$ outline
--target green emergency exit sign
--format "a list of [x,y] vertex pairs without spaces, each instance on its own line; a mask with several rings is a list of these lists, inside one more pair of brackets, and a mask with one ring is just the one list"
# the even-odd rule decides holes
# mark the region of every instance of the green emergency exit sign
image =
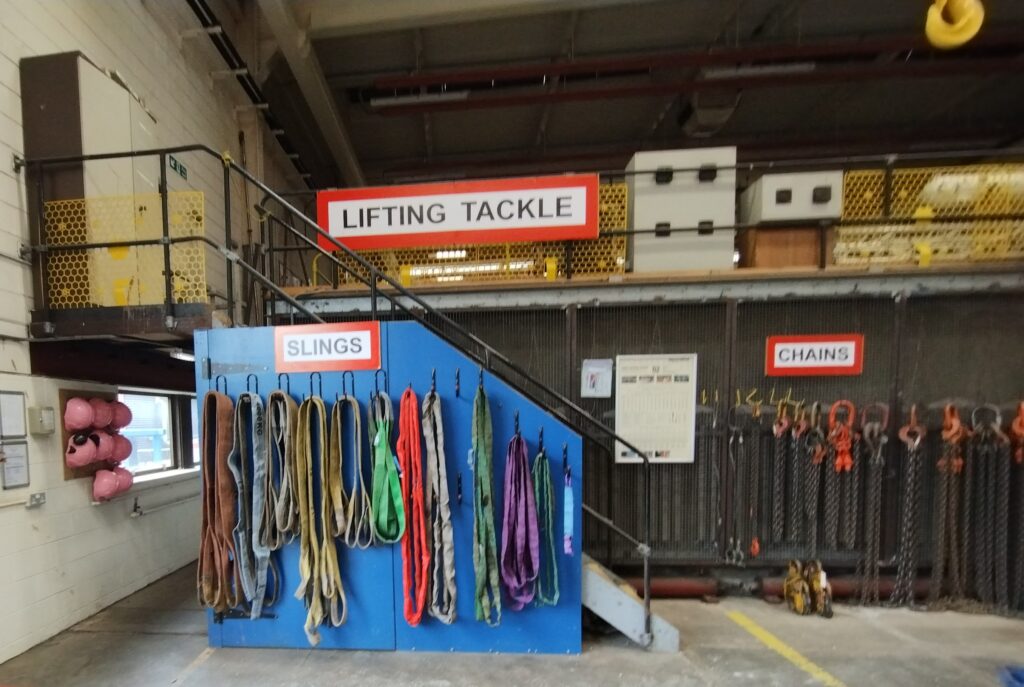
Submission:
[[185,165],[181,163],[173,156],[169,156],[169,165],[172,170],[185,180],[187,180],[188,171]]

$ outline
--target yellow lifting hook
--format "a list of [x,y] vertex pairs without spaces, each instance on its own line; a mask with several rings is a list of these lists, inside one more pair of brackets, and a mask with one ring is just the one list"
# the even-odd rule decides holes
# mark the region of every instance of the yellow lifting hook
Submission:
[[952,49],[960,47],[972,39],[979,31],[984,20],[984,10],[981,0],[935,0],[929,8],[926,19],[925,32],[929,41],[934,47],[942,49]]

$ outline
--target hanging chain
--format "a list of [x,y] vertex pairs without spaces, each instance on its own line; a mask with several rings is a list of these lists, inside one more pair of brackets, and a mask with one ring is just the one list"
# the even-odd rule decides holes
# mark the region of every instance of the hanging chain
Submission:
[[916,581],[919,531],[919,520],[923,443],[925,428],[917,423],[917,407],[912,405],[910,420],[900,431],[899,436],[904,448],[904,464],[902,498],[902,507],[897,558],[898,563],[896,581],[890,599],[890,605],[901,606],[913,605],[914,600],[914,586]]
[[762,457],[761,452],[763,426],[760,408],[755,406],[751,431],[749,465],[748,499],[749,509],[749,525],[750,529],[749,552],[751,558],[755,558],[759,555],[761,538],[760,525],[760,499],[761,481],[760,477]]
[[698,464],[696,465],[697,479],[697,496],[696,500],[697,514],[697,538],[699,545],[709,541],[708,522],[709,517],[708,508],[708,473],[710,469],[709,460],[707,449],[712,440],[708,428],[709,424],[708,413],[704,412],[698,412],[697,417],[698,427],[696,439]]
[[963,593],[959,548],[958,519],[960,479],[963,463],[961,452],[965,432],[956,407],[950,404],[945,407],[942,434],[942,454],[936,466],[939,472],[939,481],[935,499],[936,530],[930,596],[930,602],[935,603],[943,596],[948,565],[950,577],[950,596],[958,600]]
[[1015,495],[1016,509],[1013,520],[1017,524],[1015,554],[1013,560],[1013,583],[1011,589],[1011,608],[1015,611],[1020,612],[1024,611],[1024,401],[1018,405],[1017,413],[1011,424],[1010,431],[1014,448],[1012,456],[1013,460],[1011,470],[1014,475],[1016,484]]
[[804,492],[805,496],[805,517],[807,536],[807,543],[810,559],[818,558],[818,531],[821,475],[826,454],[828,452],[825,434],[821,427],[821,405],[815,402],[811,412],[810,428],[805,436],[803,457],[805,474]]
[[801,509],[803,501],[801,497],[801,491],[803,475],[800,469],[804,438],[810,427],[806,412],[798,407],[794,414],[795,421],[790,432],[790,445],[788,471],[788,491],[786,505],[786,539],[789,544],[795,545],[801,540]]
[[785,492],[787,453],[788,445],[787,436],[791,423],[787,414],[787,406],[780,403],[777,410],[776,420],[773,426],[774,441],[773,464],[772,524],[772,543],[779,544],[783,542],[785,522]]
[[[867,486],[866,505],[864,511],[864,549],[861,570],[861,604],[877,605],[879,601],[879,574],[882,485],[885,466],[885,448],[888,438],[887,433],[889,408],[882,403],[864,409],[862,416],[862,435],[867,457]],[[883,416],[879,419],[868,420],[871,409],[877,409]]]
[[840,474],[843,505],[841,516],[841,534],[840,538],[843,548],[850,550],[856,549],[858,529],[860,521],[861,500],[860,480],[864,462],[862,441],[860,432],[853,432],[853,439],[851,445],[851,452],[853,463],[849,470]]
[[[825,548],[831,551],[838,549],[841,502],[842,498],[841,485],[841,473],[849,472],[853,468],[852,443],[852,428],[856,410],[850,401],[835,401],[830,410],[828,424],[829,466],[826,472],[825,495]],[[840,419],[839,410],[844,410],[846,415],[845,419]]]
[[[995,547],[995,572],[994,576],[995,586],[995,602],[998,611],[1006,613],[1010,608],[1009,587],[1009,539],[1011,472],[1011,451],[1009,439],[1001,432],[998,422],[993,427],[997,443],[995,452],[996,466],[996,498]],[[1018,522],[1018,528],[1024,525]]]

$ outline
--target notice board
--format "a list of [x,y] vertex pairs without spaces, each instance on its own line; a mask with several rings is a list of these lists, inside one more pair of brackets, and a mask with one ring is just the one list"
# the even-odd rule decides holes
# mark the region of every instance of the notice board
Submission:
[[[639,355],[621,355],[616,357],[615,392],[615,432],[646,453],[652,463],[694,463],[697,354],[683,354]],[[643,458],[617,441],[615,456],[618,463],[640,463]]]

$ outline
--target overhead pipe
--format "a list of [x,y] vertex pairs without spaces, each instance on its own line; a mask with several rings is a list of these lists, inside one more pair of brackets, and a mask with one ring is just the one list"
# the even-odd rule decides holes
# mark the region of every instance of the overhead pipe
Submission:
[[[423,71],[408,75],[382,76],[373,80],[373,87],[382,90],[412,89],[432,86],[468,84],[495,81],[512,81],[595,73],[607,76],[641,71],[731,65],[757,62],[864,56],[903,51],[928,51],[929,43],[918,36],[899,36],[858,41],[835,41],[797,45],[764,45],[735,49],[716,49],[607,58],[575,59],[571,61],[541,62],[470,69]],[[986,35],[976,41],[972,48],[1010,48],[1023,46],[1019,33],[999,32]]]
[[977,73],[990,74],[1005,71],[1015,72],[1022,69],[1022,61],[1018,59],[996,58],[966,60],[877,64],[871,63],[854,66],[779,73],[749,74],[677,81],[555,91],[532,89],[515,93],[492,95],[486,91],[478,92],[470,91],[460,98],[433,98],[415,102],[421,96],[409,96],[409,104],[400,104],[400,99],[389,99],[390,104],[375,106],[372,111],[384,115],[404,115],[437,112],[529,106],[557,102],[573,102],[659,96],[671,96],[708,90],[742,89],[900,78],[930,78]]

